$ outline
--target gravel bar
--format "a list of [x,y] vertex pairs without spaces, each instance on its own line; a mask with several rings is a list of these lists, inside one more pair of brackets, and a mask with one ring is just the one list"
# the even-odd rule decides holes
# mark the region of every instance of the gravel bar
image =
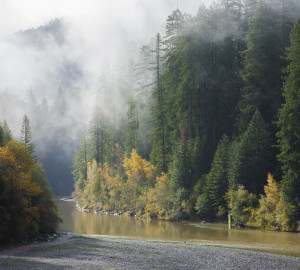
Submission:
[[52,241],[48,242],[33,244],[0,251],[0,269],[31,269],[104,269],[108,270],[119,269],[139,270],[144,269],[176,269],[180,270],[187,269],[241,269],[245,270],[250,269],[266,269],[274,270],[278,269],[287,270],[300,269],[300,258],[255,251],[206,245],[197,243],[183,242],[166,242],[122,239],[118,238],[97,236],[69,235],[63,235]]

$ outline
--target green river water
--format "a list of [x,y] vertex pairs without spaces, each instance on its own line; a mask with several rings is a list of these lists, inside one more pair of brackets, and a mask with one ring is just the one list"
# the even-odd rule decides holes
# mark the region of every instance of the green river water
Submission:
[[277,232],[246,229],[233,229],[229,230],[227,226],[222,224],[212,224],[197,222],[177,222],[150,220],[143,220],[123,215],[119,216],[99,213],[90,213],[77,211],[74,202],[57,199],[56,202],[63,220],[59,227],[59,231],[65,231],[79,234],[102,235],[128,238],[167,241],[192,241],[210,245],[216,245],[252,249],[300,257],[300,233],[295,233]]

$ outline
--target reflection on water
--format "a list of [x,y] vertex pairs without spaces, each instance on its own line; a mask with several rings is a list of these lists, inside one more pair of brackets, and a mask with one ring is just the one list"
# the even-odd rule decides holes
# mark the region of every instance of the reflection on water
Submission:
[[144,239],[148,239],[172,241],[196,241],[209,244],[214,244],[230,246],[237,246],[247,248],[251,248],[290,255],[300,256],[300,234],[292,233],[276,232],[242,229],[236,229],[228,230],[226,225],[214,224],[202,224],[199,222],[172,222],[151,220],[151,221],[137,219],[126,216],[117,216],[97,213],[99,214],[81,212],[77,211],[73,202],[68,201],[56,200],[60,212],[63,217],[63,222],[60,226],[59,229],[80,234],[93,234],[117,236]]

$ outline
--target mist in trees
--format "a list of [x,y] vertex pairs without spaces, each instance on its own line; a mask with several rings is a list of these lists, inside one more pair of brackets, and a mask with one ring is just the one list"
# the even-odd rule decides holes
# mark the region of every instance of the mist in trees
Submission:
[[[103,25],[82,25],[83,31],[75,32],[74,22],[66,20],[56,20],[44,26],[18,33],[10,40],[12,48],[21,42],[31,54],[34,46],[37,58],[55,52],[55,64],[41,67],[51,71],[37,82],[43,81],[49,74],[49,85],[45,88],[46,98],[41,97],[43,83],[36,83],[24,100],[5,91],[0,94],[0,116],[20,129],[22,119],[17,114],[26,114],[21,139],[31,155],[34,149],[32,138],[36,145],[34,155],[41,160],[56,194],[68,194],[73,191],[72,169],[75,181],[75,196],[81,208],[126,212],[143,217],[179,220],[193,218],[216,221],[225,221],[229,215],[237,225],[261,227],[271,229],[296,231],[299,218],[298,136],[298,82],[297,59],[299,55],[297,41],[297,19],[300,13],[299,2],[292,0],[261,1],[251,0],[217,0],[209,6],[201,5],[193,16],[177,8],[165,16],[164,29],[152,27],[143,33],[143,40],[139,39],[138,30],[133,34],[111,20],[103,35],[96,34]],[[5,146],[12,139],[12,134],[4,121],[0,128],[0,146]],[[93,36],[97,42],[90,47],[88,36]],[[134,25],[143,25],[139,18],[133,17]],[[28,123],[29,117],[33,135],[27,128]],[[50,79],[51,72],[57,76],[57,80]],[[35,171],[38,176],[43,173]]]
[[[119,125],[117,129],[107,128],[123,154],[124,164],[116,170],[113,146],[106,161],[100,162],[91,155],[87,160],[81,155],[82,170],[79,174],[75,164],[76,185],[75,196],[84,207],[114,211],[126,211],[146,217],[172,219],[200,218],[211,220],[227,220],[228,213],[236,224],[282,230],[297,230],[299,207],[297,200],[298,166],[296,162],[297,140],[292,133],[297,132],[292,119],[298,119],[296,106],[298,90],[296,83],[299,76],[296,70],[298,53],[297,48],[297,19],[300,9],[294,1],[279,1],[275,3],[267,1],[227,1],[216,2],[208,8],[202,5],[195,16],[191,16],[176,9],[168,16],[164,33],[153,35],[152,42],[142,47],[143,69],[139,58],[139,72],[144,76],[128,76],[127,91],[127,114],[118,118],[125,120],[125,126]],[[99,185],[92,204],[88,202],[86,190],[94,185]],[[150,160],[155,174],[153,181],[146,181],[149,170],[146,160]],[[98,170],[92,170],[96,175],[84,177],[87,166],[97,166]],[[160,192],[164,193],[166,205],[161,205],[159,197]],[[147,148],[141,146],[147,136]],[[139,96],[133,90],[139,85]],[[139,176],[133,180],[133,169]],[[94,134],[89,130],[87,137],[92,138]],[[84,141],[76,157],[82,153]],[[128,167],[128,157],[134,166]],[[103,169],[108,174],[101,179]],[[95,148],[86,150],[91,154]],[[124,203],[116,205],[118,199]],[[101,196],[106,192],[105,201]],[[283,78],[285,68],[287,76]],[[274,181],[273,174],[279,182]]]

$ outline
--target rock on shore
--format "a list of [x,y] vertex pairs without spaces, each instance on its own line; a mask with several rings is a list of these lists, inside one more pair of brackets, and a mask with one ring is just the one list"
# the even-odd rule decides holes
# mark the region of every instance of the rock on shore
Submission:
[[253,251],[229,248],[203,245],[196,243],[160,242],[154,241],[132,240],[108,237],[94,236],[65,235],[51,242],[41,243],[0,251],[0,269],[91,269],[129,269],[133,270],[148,269],[248,269],[266,269],[274,270],[278,269],[287,270],[300,269],[300,258],[286,256]]

